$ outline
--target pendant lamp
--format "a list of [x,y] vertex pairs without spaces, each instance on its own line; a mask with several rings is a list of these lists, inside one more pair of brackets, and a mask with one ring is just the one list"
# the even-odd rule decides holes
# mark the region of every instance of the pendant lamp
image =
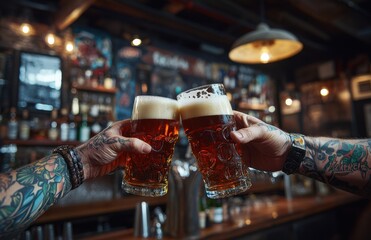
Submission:
[[249,64],[263,64],[277,61],[288,58],[300,52],[304,45],[291,33],[281,29],[276,29],[270,28],[266,23],[260,23],[255,31],[250,32],[237,39],[233,45],[229,53],[229,58],[235,62]]

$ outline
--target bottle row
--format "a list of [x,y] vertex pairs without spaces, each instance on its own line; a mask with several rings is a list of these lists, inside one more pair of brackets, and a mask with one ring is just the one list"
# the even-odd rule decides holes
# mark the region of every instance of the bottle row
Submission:
[[86,112],[82,112],[77,115],[70,113],[64,107],[60,112],[60,117],[57,110],[52,110],[50,118],[44,118],[36,117],[30,118],[28,109],[23,109],[21,117],[17,116],[16,108],[11,108],[10,111],[9,117],[7,120],[0,114],[0,139],[17,140],[45,140],[47,139],[53,141],[86,141],[106,127],[111,123],[112,117],[107,114],[95,115],[91,115]]
[[116,87],[116,83],[115,78],[112,77],[109,71],[106,72],[102,70],[96,70],[94,71],[90,69],[72,68],[71,71],[71,80],[73,84],[73,86],[85,86],[96,88],[113,89]]

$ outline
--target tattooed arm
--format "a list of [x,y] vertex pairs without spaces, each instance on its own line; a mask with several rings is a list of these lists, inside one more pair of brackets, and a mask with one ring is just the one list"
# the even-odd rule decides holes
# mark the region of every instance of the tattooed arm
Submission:
[[[71,189],[70,177],[66,162],[59,154],[53,154],[40,160],[20,168],[7,173],[0,174],[0,240],[5,236],[8,237],[18,233],[23,229],[27,227],[59,199],[68,193]],[[105,175],[119,167],[124,165],[125,153],[131,151],[142,153],[147,153],[151,151],[151,147],[144,142],[138,139],[122,137],[128,134],[130,127],[130,122],[126,120],[114,124],[97,135],[85,143],[76,148],[83,164],[84,175],[85,179],[93,178]]]
[[63,158],[58,155],[52,155],[16,170],[6,173],[0,175],[0,238],[4,235],[14,235],[18,234],[20,229],[25,228],[36,219],[58,199],[62,197],[71,190],[71,186],[67,166]]
[[[329,184],[333,186],[362,196],[371,197],[371,139],[348,140],[344,139],[326,138],[321,137],[317,138],[305,136],[306,149],[306,154],[304,159],[299,168],[297,173],[304,175]],[[281,171],[291,146],[291,142],[289,134],[254,117],[235,111],[235,115],[238,131],[232,132],[231,136],[234,141],[241,144],[243,158],[247,163],[247,165],[259,170],[270,171]]]
[[371,197],[371,139],[364,139],[354,140],[346,139],[322,138],[305,137],[306,147],[306,154],[304,160],[301,164],[298,173],[329,184],[335,187],[360,195]]

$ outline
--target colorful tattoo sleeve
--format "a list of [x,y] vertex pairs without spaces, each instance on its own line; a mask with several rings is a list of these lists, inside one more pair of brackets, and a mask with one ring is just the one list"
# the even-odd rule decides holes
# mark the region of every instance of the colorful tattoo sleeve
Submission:
[[305,137],[307,149],[305,158],[298,172],[304,175],[329,184],[333,186],[362,196],[371,197],[371,139],[359,140],[347,140],[323,138],[315,138]]
[[67,166],[63,158],[58,155],[51,155],[31,164],[25,166],[19,169],[6,173],[0,174],[0,239],[4,236],[10,236],[18,233],[27,227],[42,214],[60,198],[70,191],[71,187]]

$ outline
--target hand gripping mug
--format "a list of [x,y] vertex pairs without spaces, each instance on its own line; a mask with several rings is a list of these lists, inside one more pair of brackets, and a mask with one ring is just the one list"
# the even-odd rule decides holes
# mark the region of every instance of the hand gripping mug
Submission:
[[127,160],[122,183],[122,187],[126,192],[137,195],[154,197],[158,196],[162,196],[166,194],[168,189],[168,173],[174,150],[175,145],[178,139],[179,123],[179,114],[177,101],[173,99],[155,96],[144,96],[137,96],[134,101],[131,122],[131,137],[138,138],[150,144],[153,150],[148,154],[129,153]]
[[209,198],[221,198],[238,194],[245,191],[250,188],[251,182],[248,176],[248,167],[243,163],[237,149],[237,145],[230,139],[230,132],[236,130],[236,125],[232,109],[222,84],[211,84],[191,89],[181,93],[177,97],[182,123],[186,134],[191,145],[192,151],[197,160],[198,167],[203,177],[205,185],[206,193]]

